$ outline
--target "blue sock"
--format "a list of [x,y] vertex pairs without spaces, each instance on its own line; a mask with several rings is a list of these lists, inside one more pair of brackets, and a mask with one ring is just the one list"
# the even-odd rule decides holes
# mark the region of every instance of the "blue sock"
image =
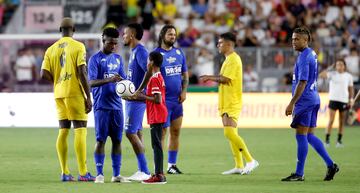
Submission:
[[176,150],[174,151],[168,151],[168,163],[172,164],[176,164],[178,151]]
[[137,157],[138,163],[138,167],[140,171],[146,173],[146,174],[150,174],[149,169],[148,171],[147,163],[144,153],[141,153],[136,155]]
[[330,167],[334,164],[332,160],[328,154],[321,140],[314,135],[315,134],[309,133],[308,133],[307,137],[308,141],[316,151],[323,159],[326,163],[327,166]]
[[304,171],[305,163],[308,151],[308,142],[307,137],[306,135],[296,134],[297,146],[297,160],[298,158],[296,169],[296,174],[302,176],[304,175]]
[[94,153],[95,164],[96,164],[97,175],[103,175],[103,168],[105,156],[105,154],[98,154]]
[[114,177],[115,175],[115,177],[120,175],[121,162],[122,156],[121,158],[121,154],[111,154],[112,161],[113,175]]

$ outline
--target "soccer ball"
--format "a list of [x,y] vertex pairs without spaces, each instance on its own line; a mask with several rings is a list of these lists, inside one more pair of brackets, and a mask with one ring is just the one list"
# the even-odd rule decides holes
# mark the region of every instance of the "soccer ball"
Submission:
[[127,80],[123,80],[119,82],[116,85],[116,92],[118,96],[123,97],[132,96],[134,94],[135,90],[135,86],[132,81]]

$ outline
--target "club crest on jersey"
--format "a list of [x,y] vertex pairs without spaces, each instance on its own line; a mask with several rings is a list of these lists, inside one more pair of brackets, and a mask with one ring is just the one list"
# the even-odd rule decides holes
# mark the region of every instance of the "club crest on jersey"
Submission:
[[174,66],[165,66],[165,70],[166,76],[168,76],[181,75],[182,71],[181,65],[178,65]]
[[177,48],[176,53],[179,55],[181,55],[180,49],[179,51]]
[[176,58],[169,56],[171,57],[165,59],[167,60],[169,64],[174,63],[176,60]]

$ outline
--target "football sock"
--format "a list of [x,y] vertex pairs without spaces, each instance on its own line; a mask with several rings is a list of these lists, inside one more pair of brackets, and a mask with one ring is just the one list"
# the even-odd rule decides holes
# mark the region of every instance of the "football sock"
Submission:
[[63,128],[61,129],[59,129],[58,137],[56,142],[56,146],[58,157],[60,164],[62,173],[67,175],[71,174],[70,173],[67,162],[67,157],[68,147],[67,138],[69,133],[69,129]]
[[316,151],[323,159],[328,167],[333,166],[333,162],[327,152],[323,144],[320,139],[315,136],[314,134],[310,133],[308,133],[307,136],[308,141]]
[[168,166],[169,164],[171,168],[172,165],[176,165],[177,160],[177,156],[178,152],[177,150],[171,150],[169,151],[168,152]]
[[296,134],[297,146],[297,160],[298,158],[296,169],[296,174],[302,176],[304,175],[304,168],[307,155],[308,151],[308,143],[307,136],[302,134]]
[[75,152],[76,154],[79,171],[79,174],[82,176],[86,175],[87,171],[86,160],[86,143],[87,129],[83,127],[81,128],[76,128],[74,131],[75,138],[74,141]]
[[163,172],[163,151],[161,142],[162,132],[162,124],[156,124],[155,126],[151,125],[151,139],[154,156],[155,174],[162,174]]
[[141,154],[137,154],[138,167],[140,171],[146,173],[146,174],[150,174],[149,169],[148,171],[147,163],[144,153],[139,153]]
[[235,167],[238,168],[244,168],[244,166],[241,152],[240,151],[237,147],[236,144],[235,144],[230,141],[229,142],[230,146],[232,151],[235,163]]
[[326,134],[326,137],[325,142],[328,143],[329,143],[330,139],[330,134]]
[[342,140],[342,134],[339,133],[338,136],[337,140],[340,144]]
[[111,154],[112,161],[113,175],[114,177],[115,175],[115,177],[120,175],[121,161],[122,157],[121,154]]
[[237,149],[241,150],[240,151],[240,153],[242,153],[246,161],[247,162],[251,162],[253,159],[250,153],[249,152],[247,147],[243,139],[238,135],[238,131],[237,128],[231,127],[224,127],[224,134],[226,138],[236,145]]
[[103,175],[103,167],[105,156],[105,154],[100,154],[94,153],[94,158],[96,166],[97,174],[98,175]]

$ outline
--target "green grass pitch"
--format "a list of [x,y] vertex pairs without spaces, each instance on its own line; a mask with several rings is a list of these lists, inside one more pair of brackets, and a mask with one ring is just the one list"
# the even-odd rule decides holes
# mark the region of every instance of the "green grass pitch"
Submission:
[[[140,183],[120,184],[110,183],[111,173],[110,145],[107,143],[107,155],[104,169],[106,184],[100,184],[75,182],[71,183],[63,183],[59,181],[60,171],[56,153],[55,144],[58,129],[18,128],[0,128],[0,193],[61,193],[65,192],[88,193],[163,193],[212,193],[287,193],[291,192],[312,193],[342,193],[360,192],[360,127],[352,127],[345,130],[344,140],[345,148],[335,148],[336,131],[332,137],[332,146],[328,149],[330,154],[340,167],[340,172],[335,176],[335,180],[330,182],[322,181],[326,171],[326,167],[320,157],[309,146],[309,153],[305,169],[305,182],[285,183],[279,180],[295,170],[296,158],[296,144],[293,129],[239,129],[239,133],[245,140],[253,156],[259,161],[260,165],[252,174],[244,176],[236,175],[224,176],[219,173],[234,166],[228,142],[224,137],[222,129],[183,129],[181,139],[181,148],[178,164],[185,174],[176,176],[167,175],[168,183],[164,185],[144,185]],[[125,176],[131,175],[137,168],[135,156],[125,135],[123,141],[123,158],[121,174]],[[94,139],[94,131],[91,127],[88,131],[87,155],[88,168],[91,173],[95,175],[95,168],[93,159]],[[73,146],[73,131],[69,137],[69,162],[72,175],[77,175],[77,169]],[[145,129],[145,139],[149,168],[153,170],[152,152],[150,144],[149,130]],[[317,135],[323,139],[324,129],[317,129]]]

